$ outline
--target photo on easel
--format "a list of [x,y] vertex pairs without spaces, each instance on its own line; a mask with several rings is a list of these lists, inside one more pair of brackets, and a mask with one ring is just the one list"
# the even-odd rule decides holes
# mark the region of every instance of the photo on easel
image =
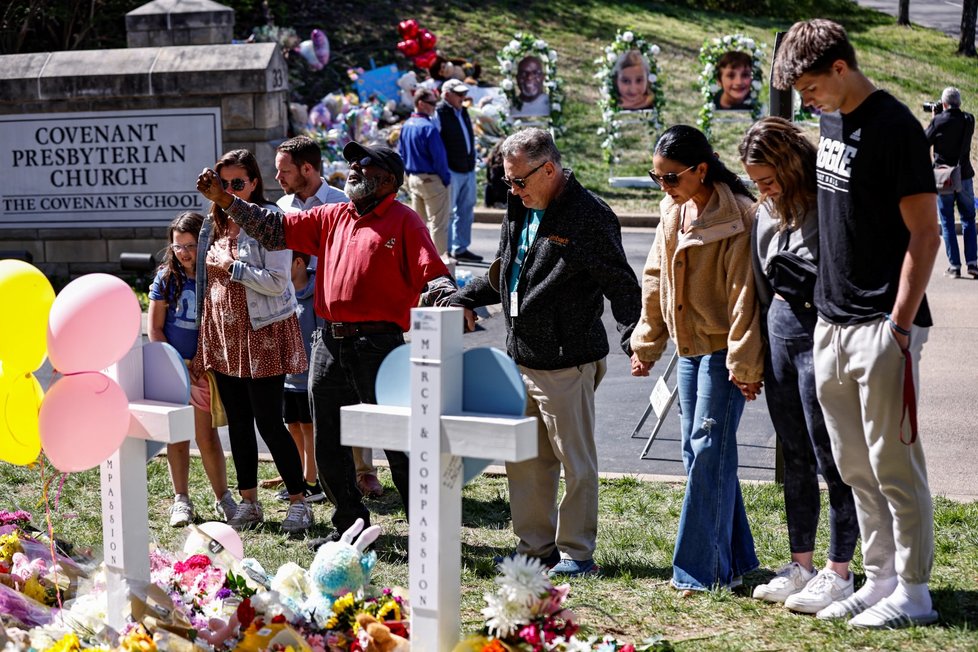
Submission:
[[763,68],[766,46],[743,34],[733,34],[706,40],[699,53],[700,73],[700,89],[703,102],[699,118],[699,127],[708,137],[712,137],[712,126],[715,121],[751,123],[763,115],[763,104],[760,97],[763,86]]

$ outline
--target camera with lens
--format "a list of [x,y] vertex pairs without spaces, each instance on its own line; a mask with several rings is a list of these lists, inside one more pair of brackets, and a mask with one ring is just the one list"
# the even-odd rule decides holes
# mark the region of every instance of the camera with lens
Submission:
[[940,100],[935,102],[924,102],[922,105],[923,110],[928,113],[939,114],[943,111],[943,104]]

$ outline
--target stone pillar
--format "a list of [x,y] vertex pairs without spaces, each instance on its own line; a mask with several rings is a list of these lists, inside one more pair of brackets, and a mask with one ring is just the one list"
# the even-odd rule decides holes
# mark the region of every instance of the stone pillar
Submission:
[[161,46],[229,44],[233,38],[234,10],[211,0],[153,0],[126,14],[127,44],[129,48]]

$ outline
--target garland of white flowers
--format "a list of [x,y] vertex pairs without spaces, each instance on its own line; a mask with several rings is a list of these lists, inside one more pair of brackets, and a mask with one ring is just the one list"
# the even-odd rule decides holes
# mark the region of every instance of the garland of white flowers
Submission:
[[751,38],[739,33],[710,39],[704,42],[699,54],[699,61],[702,67],[700,75],[701,93],[704,103],[700,111],[699,125],[702,131],[711,139],[711,126],[714,113],[714,98],[720,87],[716,74],[716,65],[721,57],[729,51],[741,51],[750,55],[752,60],[752,81],[750,94],[751,110],[751,117],[755,120],[761,116],[763,108],[759,100],[759,94],[763,84],[762,73],[762,65],[765,60],[765,52],[766,46],[762,43],[757,43]]
[[563,117],[563,106],[564,98],[563,83],[557,73],[557,52],[549,47],[547,42],[532,35],[519,32],[514,34],[513,39],[496,54],[502,78],[500,85],[504,92],[510,105],[518,109],[521,105],[516,77],[518,63],[528,56],[537,56],[542,64],[544,76],[544,86],[548,95],[550,108],[549,120],[552,131],[556,137],[564,132]]
[[648,63],[649,73],[649,86],[653,96],[653,106],[644,111],[652,138],[662,128],[661,113],[664,103],[664,98],[655,56],[660,52],[660,48],[629,30],[624,31],[618,30],[615,41],[603,49],[605,55],[594,60],[599,71],[593,76],[601,82],[601,94],[599,103],[604,126],[598,128],[597,134],[605,137],[601,145],[606,162],[613,164],[621,158],[616,154],[617,144],[621,137],[621,122],[618,115],[621,111],[615,77],[613,70],[618,57],[630,50],[638,50]]

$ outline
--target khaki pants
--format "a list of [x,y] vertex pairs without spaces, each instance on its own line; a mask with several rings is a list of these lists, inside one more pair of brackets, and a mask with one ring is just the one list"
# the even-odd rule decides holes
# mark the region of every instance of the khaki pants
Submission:
[[373,457],[371,448],[352,447],[354,463],[357,475],[366,474],[376,475],[376,470],[372,461]]
[[[909,584],[928,583],[932,567],[934,544],[932,500],[928,485],[924,454],[920,440],[908,445],[901,442],[901,426],[905,440],[909,440],[909,416],[903,425],[903,391],[905,359],[885,318],[849,326],[833,325],[819,318],[816,326],[814,340],[814,363],[818,397],[823,409],[834,458],[843,480],[852,487],[861,534],[865,573],[869,579],[885,579],[897,575]],[[915,388],[919,388],[918,368],[922,347],[928,336],[928,329],[914,326],[909,340]]]
[[439,177],[434,174],[408,175],[408,189],[412,203],[412,207],[427,224],[434,244],[439,254],[443,256],[447,255],[448,241],[448,229],[452,206],[449,187],[444,185]]
[[[526,415],[538,417],[538,456],[534,459],[506,465],[510,494],[513,529],[519,540],[516,552],[543,558],[549,556],[556,545],[562,557],[581,561],[593,559],[596,542],[598,510],[598,468],[594,434],[595,417],[594,400],[595,391],[606,370],[606,363],[603,359],[577,367],[555,370],[536,370],[519,366],[529,395]],[[565,477],[565,493],[558,506],[557,499],[561,467]]]

